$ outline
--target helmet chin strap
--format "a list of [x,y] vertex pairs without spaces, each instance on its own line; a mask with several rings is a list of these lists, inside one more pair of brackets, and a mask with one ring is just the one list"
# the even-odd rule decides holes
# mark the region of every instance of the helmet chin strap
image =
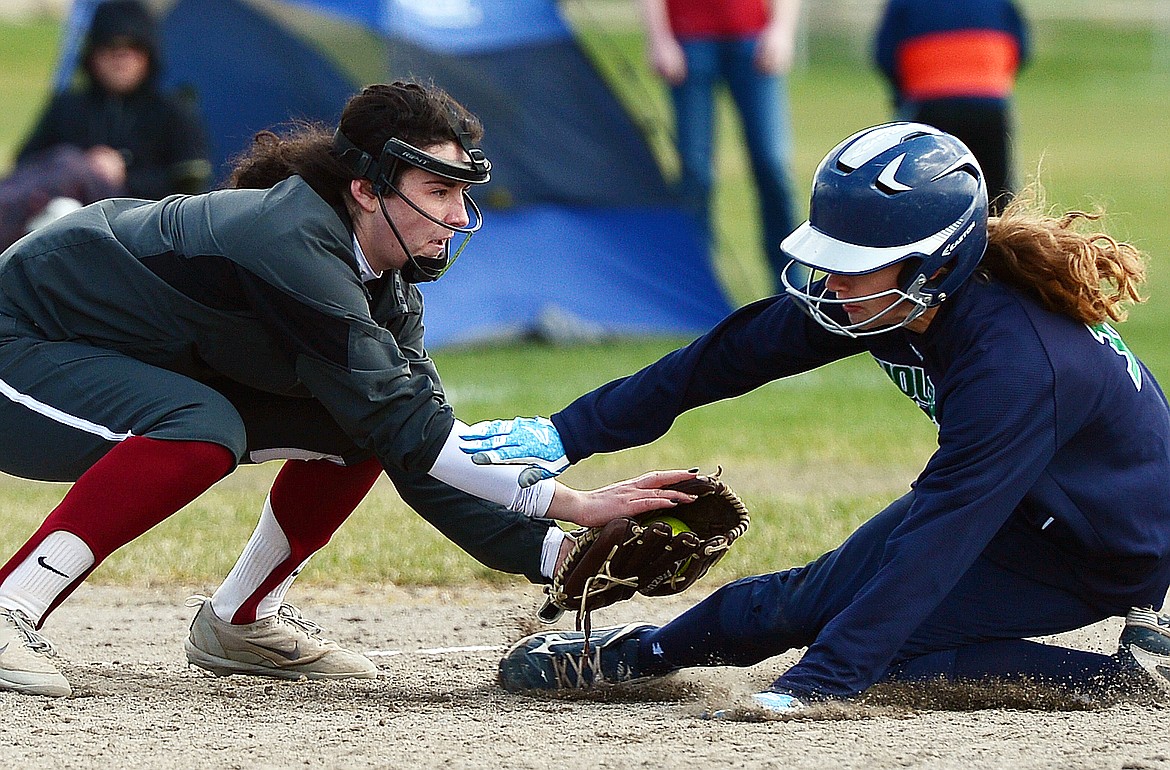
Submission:
[[477,205],[466,191],[461,192],[468,207],[475,215],[475,224],[468,227],[454,227],[439,220],[425,211],[406,196],[391,183],[387,187],[415,211],[432,223],[466,235],[458,248],[452,256],[450,240],[445,241],[441,256],[434,257],[412,254],[404,239],[387,210],[385,200],[385,191],[376,186],[374,191],[378,198],[382,214],[407,258],[407,262],[400,270],[403,280],[413,284],[431,282],[436,280],[446,272],[463,251],[472,236],[482,225],[482,217]]
[[450,265],[450,241],[445,242],[442,254],[437,257],[429,257],[412,254],[400,232],[387,211],[384,195],[378,192],[378,198],[383,216],[407,257],[407,261],[400,270],[403,280],[412,284],[436,281],[446,270]]
[[[406,263],[400,270],[403,279],[411,284],[437,280],[456,260],[468,243],[472,234],[484,224],[481,213],[465,186],[489,182],[491,165],[480,148],[474,145],[467,120],[451,115],[451,127],[468,160],[464,162],[455,162],[429,153],[394,137],[387,140],[379,157],[375,158],[352,143],[338,128],[334,135],[332,150],[336,157],[361,179],[371,181],[382,214],[406,256]],[[393,182],[401,162],[464,185],[460,191],[465,208],[475,216],[465,227],[439,220],[406,196]],[[391,191],[417,213],[433,224],[466,237],[453,255],[450,240],[445,240],[441,256],[433,257],[413,254],[387,210],[385,196],[387,190]]]

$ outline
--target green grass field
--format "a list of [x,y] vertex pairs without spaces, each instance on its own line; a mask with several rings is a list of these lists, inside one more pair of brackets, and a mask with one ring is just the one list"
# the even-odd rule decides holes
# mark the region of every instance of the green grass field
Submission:
[[[684,415],[667,437],[647,447],[591,459],[564,475],[571,485],[590,488],[655,467],[722,466],[755,515],[748,537],[708,579],[713,584],[733,576],[781,568],[817,556],[907,487],[935,446],[933,428],[870,361],[859,358]],[[1053,209],[1107,207],[1109,229],[1146,249],[1151,255],[1150,303],[1137,308],[1121,332],[1164,382],[1170,382],[1170,219],[1165,215],[1170,181],[1170,76],[1152,30],[1076,22],[1046,22],[1035,29],[1035,60],[1021,79],[1017,98],[1019,169],[1029,180],[1039,174]],[[527,344],[435,352],[456,411],[466,420],[554,411],[582,392],[650,362],[685,340],[638,340],[595,346],[561,348]],[[166,523],[112,557],[92,578],[98,582],[211,584],[228,569],[251,530],[275,466],[241,469]],[[481,568],[404,507],[385,483],[363,505],[301,579],[320,583],[383,582],[432,584],[516,580]],[[796,149],[794,180],[802,198],[817,161],[848,132],[890,118],[886,94],[857,40],[814,34],[808,40],[808,63],[790,78]],[[767,282],[758,248],[753,193],[730,111],[725,116],[720,159],[718,272],[738,304],[763,296]],[[58,28],[50,21],[0,25],[0,169],[41,107],[55,55]],[[668,112],[659,84],[644,71],[637,31],[606,28],[586,31],[589,48],[637,109],[669,162]],[[65,491],[65,486],[0,478],[0,554],[14,551]]]

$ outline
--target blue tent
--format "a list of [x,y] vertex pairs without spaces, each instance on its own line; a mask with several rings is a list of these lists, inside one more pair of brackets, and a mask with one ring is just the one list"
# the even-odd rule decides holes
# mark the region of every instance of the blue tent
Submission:
[[[411,77],[435,81],[482,118],[487,131],[483,147],[494,164],[491,183],[476,193],[487,222],[452,270],[435,284],[425,285],[428,336],[431,346],[540,334],[576,336],[694,334],[710,327],[730,310],[696,223],[681,210],[643,136],[584,54],[553,0],[150,0],[162,26],[165,84],[191,90],[205,115],[221,176],[257,130],[299,118],[334,122],[346,98],[365,83]],[[76,0],[72,10],[58,74],[58,87],[66,87],[74,70],[78,47],[98,0]]]

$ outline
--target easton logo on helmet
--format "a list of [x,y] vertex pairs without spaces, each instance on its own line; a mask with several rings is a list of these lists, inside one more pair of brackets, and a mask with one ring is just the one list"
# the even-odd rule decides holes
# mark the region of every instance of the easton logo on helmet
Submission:
[[943,257],[949,256],[956,248],[958,248],[972,231],[977,223],[971,222],[961,235],[955,240],[944,248],[941,253]]

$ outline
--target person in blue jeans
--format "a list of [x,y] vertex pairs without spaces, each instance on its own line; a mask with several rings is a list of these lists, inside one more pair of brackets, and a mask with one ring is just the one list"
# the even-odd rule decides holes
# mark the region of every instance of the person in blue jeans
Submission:
[[[924,124],[894,123],[860,131],[831,150],[815,173],[809,220],[782,242],[785,255],[815,271],[803,284],[786,279],[786,294],[742,307],[705,335],[630,376],[604,384],[551,416],[554,431],[527,431],[527,418],[474,427],[463,449],[481,462],[518,462],[550,475],[565,463],[654,441],[684,412],[853,355],[867,355],[938,428],[938,447],[907,491],[836,547],[809,564],[732,582],[660,628],[639,623],[584,635],[550,631],[517,642],[500,663],[501,680],[508,689],[560,689],[660,675],[688,666],[753,665],[790,650],[807,648],[800,660],[752,698],[752,705],[779,714],[799,713],[815,701],[852,699],[879,681],[1020,679],[1045,683],[1091,698],[1107,691],[1170,692],[1170,618],[1158,612],[1170,586],[1170,407],[1156,380],[1111,324],[1123,320],[1145,276],[1145,257],[1134,247],[1088,229],[1096,216],[1077,212],[1052,218],[1021,200],[990,219],[986,182],[975,155],[956,137]],[[1032,640],[1124,615],[1120,646],[1112,656]]]
[[713,153],[717,87],[725,84],[737,108],[747,145],[759,200],[764,255],[768,257],[775,290],[782,291],[780,275],[783,266],[776,246],[795,226],[789,170],[791,151],[791,129],[785,77],[792,64],[800,0],[642,0],[651,64],[670,86],[680,167],[679,189],[683,199],[712,239],[711,197],[714,182]]

